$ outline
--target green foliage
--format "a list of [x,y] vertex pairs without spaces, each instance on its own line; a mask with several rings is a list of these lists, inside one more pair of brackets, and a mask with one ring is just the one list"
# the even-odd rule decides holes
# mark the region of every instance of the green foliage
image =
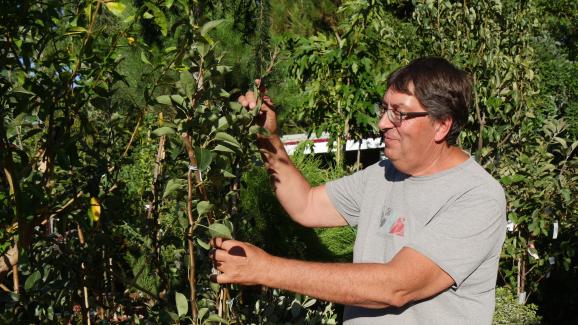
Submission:
[[396,20],[393,15],[386,12],[379,2],[347,1],[338,9],[343,22],[333,30],[333,35],[319,34],[309,37],[299,37],[288,41],[288,47],[294,59],[290,72],[295,79],[300,82],[305,96],[304,106],[292,113],[294,119],[307,123],[317,135],[324,131],[329,132],[332,140],[337,141],[336,164],[343,165],[343,148],[345,137],[359,139],[365,135],[377,132],[376,123],[375,103],[380,101],[385,91],[385,79],[392,66],[397,51],[407,52],[405,45],[399,39],[392,45],[389,41],[397,38],[398,34],[388,22]]
[[537,315],[537,306],[533,304],[518,304],[517,300],[511,291],[511,290],[505,287],[498,287],[496,290],[496,307],[494,315],[493,324],[541,324],[541,317]]

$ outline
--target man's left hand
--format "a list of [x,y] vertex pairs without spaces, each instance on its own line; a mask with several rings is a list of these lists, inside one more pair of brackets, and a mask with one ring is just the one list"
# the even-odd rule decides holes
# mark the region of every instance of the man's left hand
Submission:
[[271,256],[259,248],[248,243],[216,237],[211,240],[212,251],[210,253],[210,257],[213,261],[214,266],[220,273],[211,275],[211,281],[222,284],[231,283],[246,285],[257,285],[262,283],[263,277],[269,272],[270,262]]

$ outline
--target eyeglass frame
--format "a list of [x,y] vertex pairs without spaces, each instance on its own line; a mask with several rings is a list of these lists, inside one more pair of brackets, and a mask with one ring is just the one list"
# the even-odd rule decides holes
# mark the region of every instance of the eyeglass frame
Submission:
[[[398,127],[401,125],[404,120],[420,117],[427,116],[431,114],[428,112],[402,112],[396,111],[389,109],[387,104],[382,101],[376,103],[380,119],[385,113],[389,121],[394,125]],[[399,121],[393,119],[399,115]]]

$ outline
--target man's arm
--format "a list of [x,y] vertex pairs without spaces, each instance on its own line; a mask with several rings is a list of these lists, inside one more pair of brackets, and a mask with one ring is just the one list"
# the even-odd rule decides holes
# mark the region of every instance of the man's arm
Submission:
[[452,278],[431,260],[411,248],[403,248],[390,262],[383,264],[374,264],[318,263],[293,260],[272,256],[250,244],[237,241],[214,238],[211,243],[215,249],[212,254],[213,261],[221,274],[213,276],[212,280],[219,283],[258,284],[287,290],[333,302],[370,308],[384,308],[390,306],[400,307],[410,302],[429,298],[448,289],[454,282]]
[[[277,132],[276,114],[273,108],[273,104],[268,96],[263,95],[263,102],[256,122],[265,128],[271,133],[267,136],[259,136],[257,142],[259,148],[267,170],[270,175],[272,185],[278,200],[293,220],[307,227],[328,227],[346,225],[346,221],[335,208],[327,195],[324,184],[313,188],[292,163]],[[257,105],[257,96],[252,92],[248,92],[239,98],[239,103],[251,109]]]

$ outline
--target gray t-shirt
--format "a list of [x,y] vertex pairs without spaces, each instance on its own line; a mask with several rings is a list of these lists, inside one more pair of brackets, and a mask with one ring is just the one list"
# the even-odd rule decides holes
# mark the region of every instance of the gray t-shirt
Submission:
[[354,263],[384,263],[389,261],[404,247],[410,247],[432,260],[453,278],[455,285],[432,298],[409,304],[401,308],[388,308],[375,310],[346,305],[344,316],[345,324],[491,324],[495,305],[495,288],[499,258],[506,231],[505,195],[501,185],[471,157],[463,163],[453,168],[433,175],[417,177],[403,174],[397,171],[389,161],[384,160],[350,176],[327,183],[326,190],[332,203],[350,225],[357,226],[357,235],[354,248]]

